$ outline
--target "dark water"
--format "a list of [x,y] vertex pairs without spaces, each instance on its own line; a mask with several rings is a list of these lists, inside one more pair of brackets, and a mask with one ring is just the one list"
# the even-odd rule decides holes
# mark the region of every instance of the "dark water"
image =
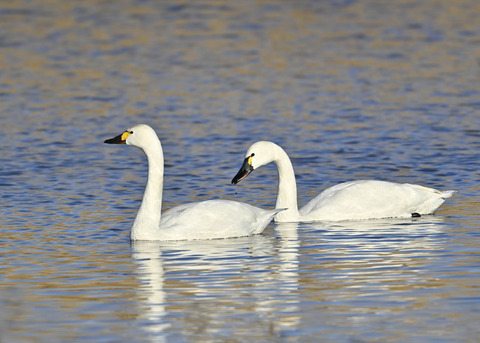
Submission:
[[[480,334],[479,166],[480,156],[480,8],[475,1],[444,2],[436,1],[225,1],[31,1],[9,1],[0,4],[0,123],[2,127],[0,177],[0,269],[0,342],[55,342],[72,341],[127,342],[312,341],[333,342],[476,342]],[[131,147],[106,145],[101,142],[139,122],[154,126],[164,146],[166,165],[164,207],[211,198],[235,199],[271,209],[275,204],[277,176],[273,166],[263,167],[238,186],[230,185],[249,145],[260,139],[276,141],[290,154],[296,170],[301,205],[328,186],[344,181],[367,178],[412,183],[459,191],[433,215],[413,220],[388,220],[331,224],[270,225],[262,236],[216,241],[130,244],[129,231],[142,196],[147,169],[141,152]]]

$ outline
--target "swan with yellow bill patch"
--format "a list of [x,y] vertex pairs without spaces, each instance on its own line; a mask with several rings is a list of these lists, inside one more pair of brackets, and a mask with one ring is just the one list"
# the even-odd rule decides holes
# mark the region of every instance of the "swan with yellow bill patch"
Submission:
[[392,182],[373,180],[359,180],[341,183],[325,190],[299,209],[297,203],[297,190],[294,170],[291,162],[286,152],[275,143],[267,141],[259,141],[250,146],[246,153],[243,165],[232,180],[232,184],[237,184],[256,169],[271,162],[276,164],[279,177],[278,194],[276,204],[276,208],[286,208],[286,210],[275,215],[274,220],[278,222],[299,222],[352,220],[399,217],[418,217],[424,214],[432,214],[455,191],[440,191],[435,189],[413,184],[401,184]]
[[232,238],[260,234],[270,222],[275,214],[283,209],[266,210],[248,204],[227,200],[211,200],[184,204],[170,209],[161,214],[162,201],[164,166],[163,148],[155,132],[149,125],[140,124],[133,127],[113,138],[104,141],[108,144],[125,144],[138,147],[145,153],[148,163],[148,178],[142,202],[131,230],[131,240],[187,240]]

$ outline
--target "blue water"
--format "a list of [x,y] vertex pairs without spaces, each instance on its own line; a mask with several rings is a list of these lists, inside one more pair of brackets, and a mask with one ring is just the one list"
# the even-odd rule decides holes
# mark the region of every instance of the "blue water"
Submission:
[[[0,176],[0,342],[62,342],[66,341],[131,342],[218,342],[222,341],[297,342],[476,342],[480,334],[480,241],[479,226],[480,97],[478,4],[472,0],[448,3],[432,1],[380,3],[373,1],[158,2],[154,1],[76,2],[31,0],[0,4],[0,124],[2,128]],[[142,153],[133,147],[104,145],[103,141],[138,123],[148,123],[157,131],[164,148],[166,165],[164,209],[187,202],[214,198],[233,199],[272,209],[276,200],[277,174],[273,165],[260,168],[235,187],[229,183],[242,163],[247,147],[258,140],[271,140],[282,146],[292,158],[298,182],[299,204],[303,204],[328,186],[353,179],[378,179],[458,190],[433,216],[404,220],[270,225],[262,235],[238,239],[188,242],[129,242],[129,231],[143,195],[147,164]]]

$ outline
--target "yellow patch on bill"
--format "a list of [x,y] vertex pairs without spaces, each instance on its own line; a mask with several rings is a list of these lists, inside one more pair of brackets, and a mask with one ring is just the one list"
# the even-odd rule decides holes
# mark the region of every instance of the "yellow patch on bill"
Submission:
[[126,141],[127,137],[131,134],[130,133],[129,131],[125,131],[121,136],[121,140],[124,141]]

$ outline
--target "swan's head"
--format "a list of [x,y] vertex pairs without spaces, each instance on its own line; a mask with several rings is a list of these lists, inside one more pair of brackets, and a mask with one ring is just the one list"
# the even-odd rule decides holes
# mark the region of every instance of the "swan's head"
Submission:
[[140,124],[132,127],[128,129],[121,134],[113,138],[105,140],[104,143],[111,144],[123,144],[132,145],[144,149],[148,147],[152,142],[158,140],[158,138],[154,130],[149,126],[144,124]]
[[279,146],[274,143],[267,141],[259,141],[250,146],[246,153],[245,158],[243,164],[238,172],[232,180],[232,184],[236,184],[242,180],[247,176],[254,170],[275,160],[277,151],[279,150],[283,151]]

